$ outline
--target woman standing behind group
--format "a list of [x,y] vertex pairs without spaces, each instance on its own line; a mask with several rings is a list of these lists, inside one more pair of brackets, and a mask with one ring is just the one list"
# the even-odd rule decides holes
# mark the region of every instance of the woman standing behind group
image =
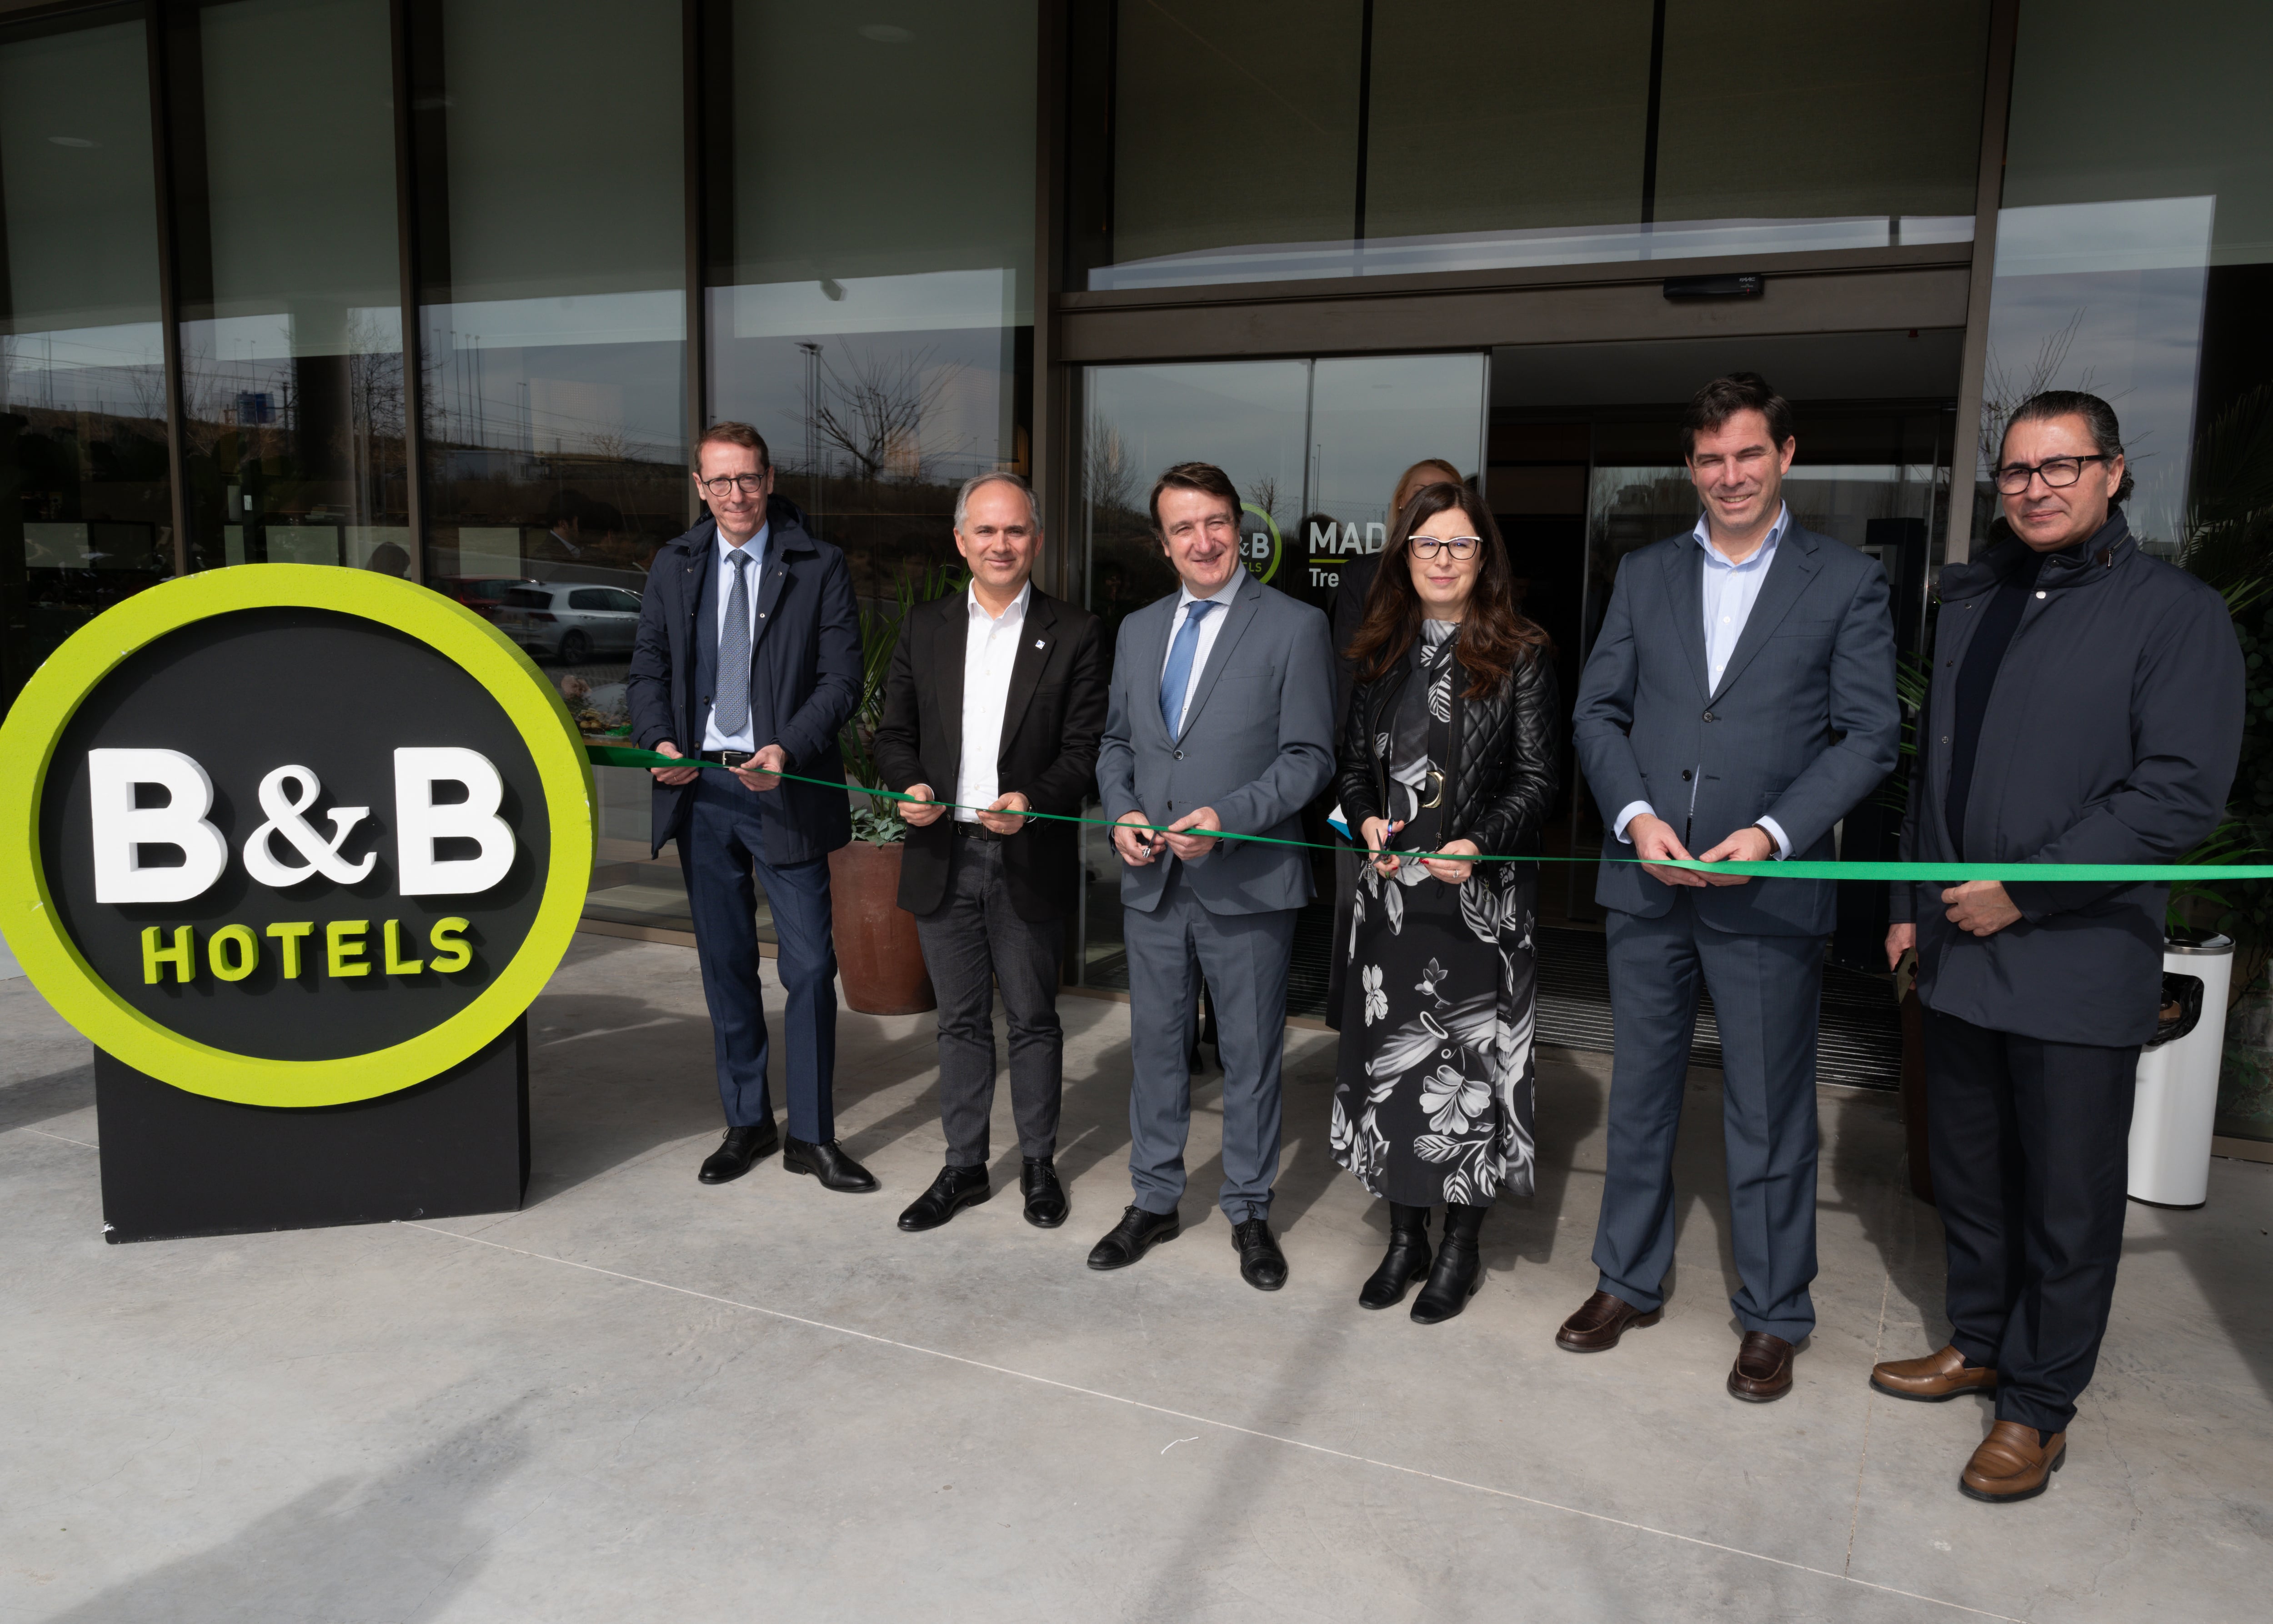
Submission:
[[[1345,818],[1371,860],[1361,866],[1348,937],[1341,1057],[1330,1132],[1335,1160],[1391,1206],[1391,1244],[1359,1299],[1369,1310],[1392,1306],[1425,1274],[1411,1318],[1432,1324],[1459,1314],[1481,1282],[1480,1228],[1497,1193],[1533,1189],[1533,1024],[1537,868],[1528,863],[1470,861],[1480,854],[1534,852],[1554,796],[1558,698],[1545,634],[1515,610],[1511,565],[1489,514],[1461,485],[1428,485],[1399,513],[1349,652],[1358,676],[1341,744],[1338,791]],[[1433,1258],[1429,1237],[1430,1211],[1442,1203],[1447,1216]]]

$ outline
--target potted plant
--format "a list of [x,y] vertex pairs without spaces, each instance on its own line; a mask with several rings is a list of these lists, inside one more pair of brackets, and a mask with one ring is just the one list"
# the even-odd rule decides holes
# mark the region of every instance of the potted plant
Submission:
[[[937,1008],[913,919],[896,902],[906,827],[890,802],[855,793],[851,810],[853,840],[829,856],[834,937],[846,1003],[856,1011],[883,1016],[916,1013]],[[941,567],[916,577],[903,575],[892,603],[860,605],[863,667],[859,697],[839,737],[849,783],[873,790],[885,787],[874,759],[873,738],[882,714],[885,683],[906,617],[915,605],[961,590],[964,577],[959,569]]]

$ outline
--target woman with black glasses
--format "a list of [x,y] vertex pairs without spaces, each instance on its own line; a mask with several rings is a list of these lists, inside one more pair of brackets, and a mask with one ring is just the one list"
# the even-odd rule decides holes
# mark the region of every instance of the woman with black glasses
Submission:
[[[1499,1191],[1528,1193],[1533,1187],[1533,1026],[1536,866],[1475,857],[1534,852],[1555,794],[1555,733],[1560,711],[1546,634],[1515,611],[1511,566],[1489,515],[1465,487],[1443,483],[1421,489],[1397,518],[1350,652],[1359,676],[1342,741],[1338,793],[1349,829],[1372,860],[1362,867],[1350,931],[1336,948],[1348,956],[1339,1072],[1330,1130],[1334,1158],[1391,1207],[1391,1245],[1359,1299],[1369,1310],[1392,1306],[1425,1274],[1411,1318],[1430,1324],[1459,1315],[1481,1282],[1479,1229]],[[1437,1204],[1447,1207],[1442,1243],[1431,1256],[1429,1216]]]

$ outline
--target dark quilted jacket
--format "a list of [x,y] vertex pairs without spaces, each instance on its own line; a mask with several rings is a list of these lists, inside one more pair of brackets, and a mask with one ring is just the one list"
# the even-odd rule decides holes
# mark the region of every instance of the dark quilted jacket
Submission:
[[[1452,709],[1453,758],[1445,775],[1449,804],[1442,839],[1468,838],[1485,853],[1534,853],[1557,797],[1557,755],[1562,710],[1552,665],[1541,658],[1524,661],[1493,694],[1480,699],[1465,698],[1466,676],[1455,668]],[[1376,749],[1376,739],[1388,732],[1396,700],[1413,668],[1403,659],[1392,673],[1355,688],[1340,748],[1337,788],[1340,807],[1354,838],[1368,817],[1381,816],[1387,800],[1388,767]]]

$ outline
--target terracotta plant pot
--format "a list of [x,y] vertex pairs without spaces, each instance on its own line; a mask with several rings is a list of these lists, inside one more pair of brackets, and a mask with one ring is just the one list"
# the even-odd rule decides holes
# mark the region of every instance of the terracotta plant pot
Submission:
[[901,845],[878,846],[858,838],[829,854],[834,937],[845,1000],[853,1011],[874,1015],[905,1015],[934,1010],[938,1003],[923,959],[914,918],[896,905],[903,851]]

